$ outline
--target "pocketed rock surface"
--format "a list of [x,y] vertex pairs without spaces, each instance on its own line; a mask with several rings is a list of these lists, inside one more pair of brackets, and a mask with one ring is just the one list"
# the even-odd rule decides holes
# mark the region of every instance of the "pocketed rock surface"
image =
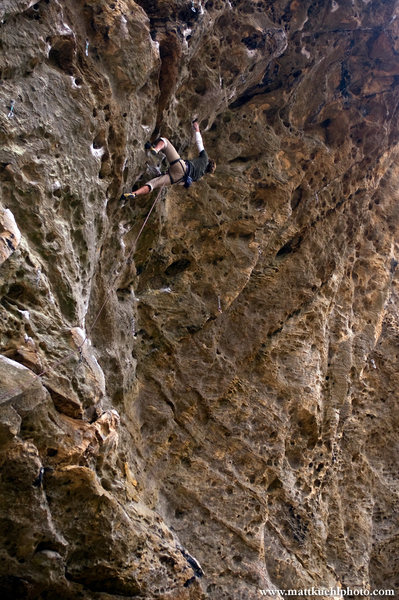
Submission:
[[[0,9],[0,234],[3,254],[0,269],[0,591],[3,599],[253,600],[266,590],[347,586],[353,589],[396,589],[399,583],[398,508],[398,393],[399,129],[398,125],[399,39],[398,2],[391,0],[316,1],[182,0],[65,0],[3,0]],[[119,196],[151,178],[156,160],[144,153],[144,141],[167,135],[185,158],[196,155],[190,123],[198,116],[208,154],[217,161],[217,171],[187,189],[177,186],[122,204]],[[155,208],[141,230],[155,199]]]

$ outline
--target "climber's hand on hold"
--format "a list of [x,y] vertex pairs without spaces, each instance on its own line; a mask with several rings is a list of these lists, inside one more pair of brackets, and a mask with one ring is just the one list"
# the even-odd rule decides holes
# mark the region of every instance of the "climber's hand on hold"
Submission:
[[192,124],[194,131],[198,132],[200,131],[199,122],[198,124],[198,119],[194,119],[192,123]]

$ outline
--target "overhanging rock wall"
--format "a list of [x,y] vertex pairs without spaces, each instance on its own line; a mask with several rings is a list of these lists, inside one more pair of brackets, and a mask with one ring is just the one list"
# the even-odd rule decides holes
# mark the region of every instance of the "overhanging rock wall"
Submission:
[[[314,1],[295,2],[234,0],[111,1],[3,0],[0,9],[0,326],[0,590],[3,598],[104,600],[120,598],[242,600],[259,598],[261,589],[329,587],[392,589],[398,586],[398,310],[398,105],[399,59],[398,3],[390,0]],[[218,162],[217,171],[186,190],[178,186],[162,192],[145,228],[136,240],[156,194],[123,204],[118,197],[149,178],[153,159],[143,152],[146,139],[167,135],[184,156],[194,156],[191,119],[199,117],[208,154]]]

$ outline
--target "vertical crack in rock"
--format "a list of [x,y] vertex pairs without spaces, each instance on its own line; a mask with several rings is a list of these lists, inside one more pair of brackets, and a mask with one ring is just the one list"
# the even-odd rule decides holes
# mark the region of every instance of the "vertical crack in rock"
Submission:
[[159,48],[161,61],[161,65],[159,79],[160,95],[158,103],[158,111],[156,123],[156,129],[159,130],[162,125],[164,112],[172,98],[172,94],[176,89],[182,52],[176,34],[169,33],[164,35]]

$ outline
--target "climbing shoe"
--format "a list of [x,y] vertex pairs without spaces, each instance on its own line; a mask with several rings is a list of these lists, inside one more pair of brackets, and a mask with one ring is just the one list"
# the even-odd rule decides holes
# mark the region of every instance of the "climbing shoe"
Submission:
[[151,142],[147,141],[145,144],[145,150],[146,150],[150,151],[152,155],[156,156],[158,153],[154,146]]
[[121,201],[134,199],[136,196],[136,194],[132,192],[133,193],[128,193],[122,194],[120,199]]

